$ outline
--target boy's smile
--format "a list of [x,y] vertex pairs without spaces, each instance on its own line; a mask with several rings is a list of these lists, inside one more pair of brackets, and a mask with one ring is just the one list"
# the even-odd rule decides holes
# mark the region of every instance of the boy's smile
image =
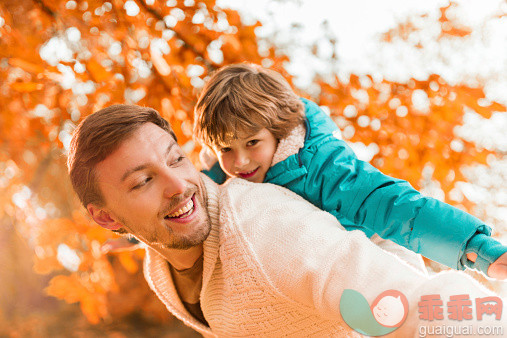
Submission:
[[265,128],[263,128],[255,134],[247,135],[238,131],[237,137],[231,140],[226,145],[214,145],[213,148],[218,158],[221,167],[228,176],[242,178],[252,182],[263,183],[265,176],[271,165],[273,157],[277,148],[278,140],[274,137],[272,133]]
[[249,177],[253,177],[257,172],[259,168],[259,167],[249,172],[241,173],[239,173],[239,176],[243,178],[248,179]]

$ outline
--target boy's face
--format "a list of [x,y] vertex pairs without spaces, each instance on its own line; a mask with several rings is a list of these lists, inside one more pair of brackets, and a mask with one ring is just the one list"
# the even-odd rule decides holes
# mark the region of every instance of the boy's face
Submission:
[[213,148],[218,158],[221,167],[228,176],[235,177],[239,177],[252,182],[261,183],[263,182],[266,174],[270,167],[277,147],[278,141],[271,132],[264,128],[258,132],[250,135],[239,132],[234,139],[229,140],[226,144],[218,145],[214,145]]

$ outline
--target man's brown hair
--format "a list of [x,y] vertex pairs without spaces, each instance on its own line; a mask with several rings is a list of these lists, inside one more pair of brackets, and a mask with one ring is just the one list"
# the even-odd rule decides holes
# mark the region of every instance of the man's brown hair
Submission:
[[212,75],[204,87],[198,100],[195,110],[194,132],[196,137],[208,146],[224,144],[239,131],[246,132],[250,134],[255,133],[264,128],[271,132],[275,138],[279,140],[285,137],[290,131],[304,120],[304,105],[285,79],[277,72],[252,64],[233,64],[222,68]]
[[96,165],[117,149],[123,141],[145,123],[153,123],[169,133],[176,139],[174,132],[168,122],[154,109],[132,105],[117,104],[100,110],[90,115],[83,120],[74,131],[70,146],[67,163],[72,185],[84,207],[91,203],[100,207],[104,206],[105,202],[97,181],[95,170]]

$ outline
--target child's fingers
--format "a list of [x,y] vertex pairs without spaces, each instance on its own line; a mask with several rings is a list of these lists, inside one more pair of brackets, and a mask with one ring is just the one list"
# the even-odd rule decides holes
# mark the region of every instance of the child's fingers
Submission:
[[492,264],[488,270],[488,276],[497,279],[502,280],[507,279],[507,265],[494,265]]
[[503,255],[499,257],[496,261],[492,263],[488,269],[487,273],[490,277],[503,280],[503,279],[507,279],[507,253],[504,253]]
[[475,262],[477,258],[477,254],[475,253],[467,253],[466,255],[467,259],[473,262]]

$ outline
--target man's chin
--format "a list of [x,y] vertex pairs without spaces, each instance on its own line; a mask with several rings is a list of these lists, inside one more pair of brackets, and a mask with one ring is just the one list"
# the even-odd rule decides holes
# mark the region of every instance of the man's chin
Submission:
[[211,231],[211,226],[209,222],[206,222],[204,226],[200,228],[197,232],[190,235],[184,235],[178,236],[170,243],[166,243],[162,244],[165,248],[170,249],[186,250],[199,245],[203,243],[208,237]]

